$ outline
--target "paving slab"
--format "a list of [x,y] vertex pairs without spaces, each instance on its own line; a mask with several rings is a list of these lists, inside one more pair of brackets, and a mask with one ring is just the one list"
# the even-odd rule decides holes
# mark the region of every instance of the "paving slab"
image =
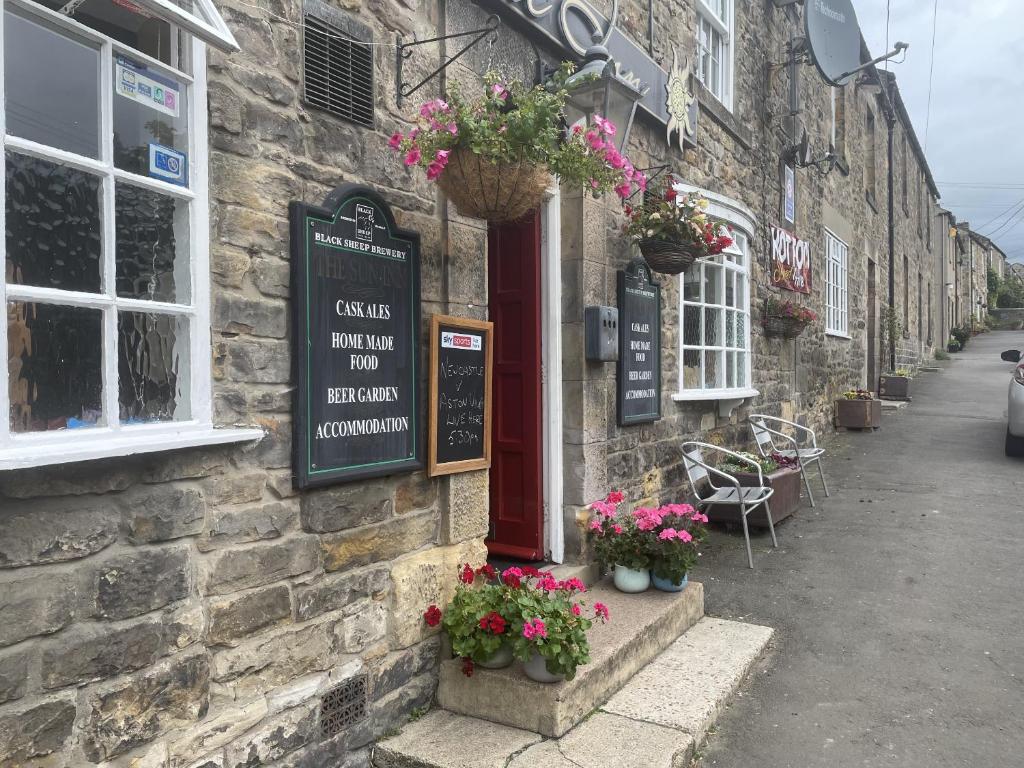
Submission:
[[690,735],[662,726],[605,713],[596,713],[558,740],[548,740],[530,747],[518,755],[508,764],[508,768],[684,768],[688,766],[693,753],[694,741]]
[[679,730],[691,735],[697,743],[701,741],[725,704],[739,686],[751,666],[765,650],[773,634],[772,628],[715,618],[704,618],[637,675],[602,707],[602,711]]
[[438,704],[447,710],[554,737],[561,736],[603,702],[703,616],[703,585],[692,581],[684,591],[677,593],[650,591],[632,595],[621,593],[606,580],[588,590],[585,596],[589,606],[600,600],[608,606],[612,619],[606,624],[597,623],[588,634],[591,647],[591,662],[580,668],[574,680],[551,685],[528,680],[518,663],[504,670],[477,669],[471,678],[465,677],[458,659],[441,663]]
[[460,716],[444,710],[435,709],[420,719],[406,726],[398,735],[377,744],[373,749],[372,764],[377,768],[501,768],[506,765],[510,756],[541,741],[541,737],[537,734],[470,717]]

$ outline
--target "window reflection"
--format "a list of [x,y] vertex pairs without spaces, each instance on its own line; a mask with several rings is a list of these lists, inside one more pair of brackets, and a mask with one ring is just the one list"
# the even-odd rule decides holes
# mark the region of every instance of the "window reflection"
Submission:
[[[116,167],[142,175],[158,175],[151,172],[150,145],[173,150],[184,156],[188,149],[186,122],[188,106],[185,85],[127,56],[117,56],[113,61],[115,89],[113,106],[114,136],[114,162]],[[182,170],[181,179],[175,183],[187,184],[187,177]]]
[[44,431],[94,426],[101,421],[102,383],[101,310],[36,303],[11,302],[7,304],[8,322],[8,361],[10,410],[9,419],[12,432]]
[[122,297],[185,303],[189,301],[188,220],[188,202],[149,190],[120,183],[115,186],[116,236],[116,278],[117,294]]
[[101,267],[100,179],[87,173],[46,161],[8,152],[6,156],[6,278],[9,283],[91,292],[100,291]]

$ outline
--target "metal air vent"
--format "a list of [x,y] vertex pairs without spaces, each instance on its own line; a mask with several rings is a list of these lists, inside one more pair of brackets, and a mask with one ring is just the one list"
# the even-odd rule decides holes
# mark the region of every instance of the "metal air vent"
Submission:
[[320,714],[320,727],[322,736],[326,738],[336,735],[349,726],[358,722],[366,717],[367,703],[367,675],[358,675],[345,681],[324,693],[321,699]]
[[319,15],[310,12],[310,4],[307,3],[304,18],[303,59],[304,101],[311,106],[321,109],[351,122],[368,127],[374,126],[373,67],[372,36],[361,39],[342,27],[325,20]]

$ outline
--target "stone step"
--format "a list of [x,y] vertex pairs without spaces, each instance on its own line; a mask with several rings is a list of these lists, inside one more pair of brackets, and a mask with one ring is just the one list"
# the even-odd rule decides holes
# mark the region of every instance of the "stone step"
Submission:
[[609,607],[611,619],[607,624],[596,623],[588,634],[591,647],[591,662],[579,668],[573,680],[555,684],[537,683],[526,677],[518,663],[504,670],[477,669],[471,678],[465,677],[458,659],[442,662],[437,699],[440,706],[447,710],[551,737],[561,736],[603,702],[703,616],[704,610],[703,585],[693,581],[680,593],[666,593],[653,590],[633,595],[621,593],[606,579],[593,587],[586,594],[588,606],[600,601]]
[[[695,750],[770,641],[772,630],[765,627],[705,617],[649,664],[602,707],[559,739],[546,739],[539,734],[437,709],[405,728],[400,734],[376,745],[371,761],[375,768],[589,768],[688,768]],[[506,702],[511,707],[520,703],[510,699]]]

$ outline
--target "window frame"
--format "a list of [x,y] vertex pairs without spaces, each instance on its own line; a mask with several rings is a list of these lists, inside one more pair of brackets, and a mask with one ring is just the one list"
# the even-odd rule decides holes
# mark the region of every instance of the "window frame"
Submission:
[[[0,271],[0,349],[8,349],[8,302],[19,301],[99,310],[102,314],[101,361],[103,424],[88,428],[17,433],[10,430],[9,366],[5,361],[0,379],[0,471],[5,470],[187,447],[256,440],[264,435],[261,429],[216,429],[213,424],[209,236],[208,133],[206,45],[197,35],[188,35],[191,75],[121,43],[81,23],[28,0],[3,0],[0,16],[0,41],[3,37],[8,7],[97,47],[99,74],[100,149],[96,159],[6,134],[6,85],[5,60],[0,56],[0,139],[4,144],[0,162],[6,179],[6,153],[10,151],[87,172],[100,181],[101,285],[98,293],[7,283],[6,268]],[[189,187],[185,187],[116,168],[113,153],[114,90],[113,60],[121,53],[179,81],[187,92]],[[115,276],[115,183],[123,182],[187,202],[189,213],[188,270],[190,281],[188,303],[118,297]],[[188,420],[123,425],[120,420],[118,377],[118,314],[121,310],[188,318]],[[6,182],[0,185],[0,226],[5,234],[0,245],[0,259],[6,264]]]
[[[739,272],[745,277],[743,291],[736,309],[745,316],[743,348],[735,350],[744,355],[744,382],[735,387],[693,389],[685,387],[684,351],[700,350],[703,372],[703,354],[709,350],[722,351],[728,349],[723,345],[710,347],[702,343],[698,346],[685,344],[685,306],[725,308],[720,304],[707,304],[702,297],[700,302],[687,301],[684,297],[685,272],[678,276],[678,338],[677,342],[678,364],[677,387],[671,398],[676,402],[699,401],[721,401],[725,404],[737,404],[744,399],[756,396],[760,393],[753,385],[753,359],[751,317],[751,288],[753,265],[752,246],[757,229],[755,215],[738,202],[687,184],[674,184],[674,188],[681,194],[697,192],[709,200],[708,214],[723,221],[733,228],[733,232],[743,237],[745,244],[742,254],[744,262],[741,266],[717,256],[703,261],[722,264],[723,275],[728,271]],[[702,277],[704,267],[699,260],[700,265]]]
[[829,229],[825,227],[825,259],[826,263],[825,298],[825,332],[827,336],[850,339],[849,328],[849,245]]
[[[733,112],[734,104],[735,0],[722,0],[725,18],[719,17],[706,0],[697,0],[696,4],[697,18],[696,22],[697,59],[694,71],[696,80],[729,111]],[[719,63],[721,94],[717,92],[701,78],[701,58],[702,54],[701,35],[702,23],[706,23],[721,36],[723,50]]]

